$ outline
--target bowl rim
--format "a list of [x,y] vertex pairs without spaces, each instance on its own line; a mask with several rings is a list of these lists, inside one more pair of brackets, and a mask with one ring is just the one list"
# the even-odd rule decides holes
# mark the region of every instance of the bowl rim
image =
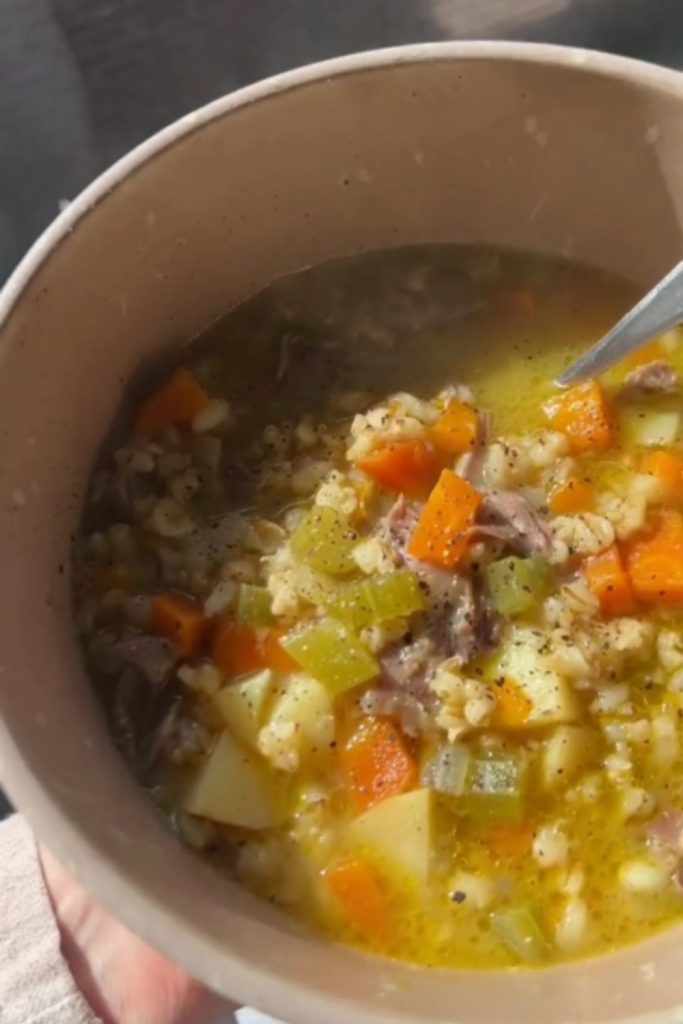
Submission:
[[[301,66],[266,78],[226,94],[190,112],[148,137],[98,175],[42,232],[13,271],[0,292],[0,365],[4,349],[1,333],[31,282],[58,248],[95,207],[144,166],[213,121],[286,92],[360,72],[413,64],[459,61],[515,62],[543,67],[559,67],[670,92],[683,98],[683,73],[676,69],[596,50],[545,43],[467,40],[404,45],[363,51]],[[237,954],[227,953],[139,887],[103,848],[98,848],[84,835],[78,822],[64,818],[55,799],[32,772],[5,721],[0,719],[0,780],[16,807],[38,823],[40,837],[91,892],[96,893],[98,902],[160,952],[173,959],[175,951],[170,935],[181,925],[185,938],[183,966],[206,984],[217,983],[216,975],[206,969],[207,955],[220,953],[221,976],[229,976],[233,997],[277,1017],[281,1015],[300,1024],[321,1024],[353,1013],[366,1024],[390,1024],[398,1019],[377,1005],[359,1004],[350,996],[329,995],[301,988],[283,973],[273,974]],[[670,1010],[637,1017],[638,1024],[662,1024],[670,1020]],[[574,964],[551,968],[547,973],[576,969]]]

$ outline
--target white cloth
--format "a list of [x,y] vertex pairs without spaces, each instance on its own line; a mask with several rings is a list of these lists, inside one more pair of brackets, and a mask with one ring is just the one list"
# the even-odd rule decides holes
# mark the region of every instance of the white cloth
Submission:
[[59,934],[43,879],[35,842],[29,827],[18,814],[0,824],[0,1024],[97,1024],[97,1019],[81,995],[61,954]]
[[[59,931],[45,885],[34,838],[29,826],[18,814],[0,823],[0,1024],[102,1024],[82,996],[61,953]],[[240,1024],[280,1024],[282,1023],[244,1006],[234,1016]],[[220,1017],[216,1024],[233,1022],[233,1015],[229,1013]]]

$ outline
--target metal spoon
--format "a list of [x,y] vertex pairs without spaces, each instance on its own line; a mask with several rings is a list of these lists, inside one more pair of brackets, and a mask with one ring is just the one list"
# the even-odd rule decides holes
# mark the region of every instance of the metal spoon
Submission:
[[588,353],[576,362],[558,378],[557,385],[568,386],[590,377],[596,377],[642,346],[655,336],[671,329],[683,320],[683,261],[681,261],[616,324],[611,330],[600,339]]

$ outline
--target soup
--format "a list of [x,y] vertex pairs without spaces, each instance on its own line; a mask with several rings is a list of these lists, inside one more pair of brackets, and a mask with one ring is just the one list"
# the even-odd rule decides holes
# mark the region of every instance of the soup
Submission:
[[676,332],[657,340],[610,376],[560,393],[551,382],[634,298],[626,284],[590,268],[514,252],[439,245],[371,254],[316,267],[276,282],[134,384],[96,468],[75,555],[76,613],[88,667],[108,715],[114,738],[178,835],[218,868],[334,939],[424,965],[485,968],[542,965],[602,952],[642,938],[682,916],[683,778],[679,725],[683,712],[683,462],[678,371],[683,365]]

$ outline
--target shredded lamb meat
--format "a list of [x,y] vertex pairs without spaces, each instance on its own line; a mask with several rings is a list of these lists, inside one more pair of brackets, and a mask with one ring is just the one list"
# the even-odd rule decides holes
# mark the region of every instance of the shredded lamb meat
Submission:
[[411,642],[398,645],[388,650],[382,660],[383,675],[387,680],[418,697],[424,697],[430,677],[443,660],[451,658],[463,665],[477,655],[487,653],[494,649],[500,637],[500,620],[481,587],[476,586],[466,577],[425,564],[407,555],[407,545],[419,515],[418,508],[399,498],[383,522],[380,532],[408,568],[417,575],[427,601],[427,609],[423,628]]
[[423,703],[412,694],[404,691],[391,688],[376,688],[366,692],[361,699],[360,707],[364,714],[392,717],[396,719],[405,733],[412,737],[418,736],[420,732],[426,731],[429,726],[430,719]]
[[679,386],[679,377],[677,371],[670,365],[663,361],[653,361],[632,371],[627,377],[624,386],[625,390],[634,395],[643,395],[661,393],[667,394],[676,392]]
[[539,514],[523,496],[518,493],[510,491],[492,491],[485,497],[479,516],[479,523],[472,529],[483,534],[488,530],[490,535],[504,540],[513,553],[525,556],[536,554],[549,555],[552,549],[552,536],[548,527]]

